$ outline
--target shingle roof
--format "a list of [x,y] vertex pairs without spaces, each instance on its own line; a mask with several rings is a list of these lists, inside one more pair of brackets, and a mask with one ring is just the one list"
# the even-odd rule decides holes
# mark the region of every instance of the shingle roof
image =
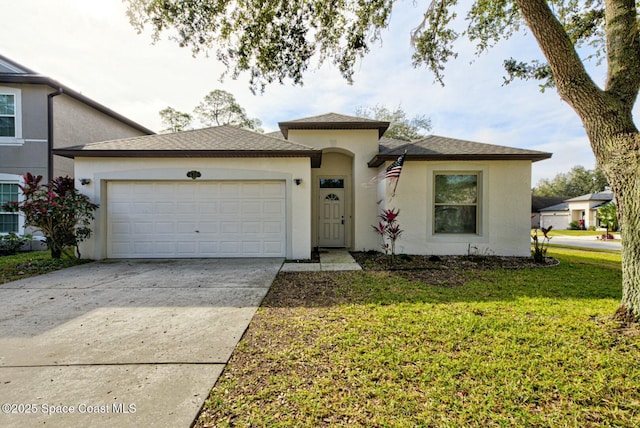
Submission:
[[569,209],[567,201],[562,203],[543,208],[539,210],[540,212],[553,211],[566,211]]
[[532,195],[532,212],[537,212],[545,208],[559,204],[565,201],[566,197],[544,197]]
[[256,132],[225,125],[216,127],[165,134],[160,134],[94,143],[54,150],[54,154],[72,158],[77,157],[116,157],[120,156],[133,157],[310,157],[319,161],[322,152],[308,146],[264,135]]
[[378,129],[380,138],[388,128],[390,123],[385,121],[381,121],[365,118],[334,113],[328,113],[326,114],[281,122],[279,122],[279,126],[284,137],[288,139],[288,131],[291,129]]
[[392,160],[403,154],[406,149],[407,155],[406,160],[501,160],[518,159],[535,161],[550,158],[553,154],[545,152],[481,143],[433,135],[430,135],[420,140],[411,142],[402,142],[397,140],[382,138],[379,145],[379,154],[369,162],[369,167],[376,167],[382,165],[385,161]]
[[590,201],[590,200],[595,201],[609,201],[613,200],[614,196],[612,191],[602,191],[604,192],[599,192],[588,194],[583,195],[566,200],[569,202]]

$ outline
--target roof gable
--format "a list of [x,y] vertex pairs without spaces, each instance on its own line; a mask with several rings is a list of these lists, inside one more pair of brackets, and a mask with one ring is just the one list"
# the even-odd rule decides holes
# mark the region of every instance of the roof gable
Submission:
[[280,129],[285,138],[288,138],[288,132],[290,129],[303,130],[331,130],[336,129],[345,130],[368,129],[377,129],[379,134],[379,139],[386,131],[390,124],[389,122],[376,120],[365,118],[334,113],[328,113],[326,114],[281,122],[279,124]]

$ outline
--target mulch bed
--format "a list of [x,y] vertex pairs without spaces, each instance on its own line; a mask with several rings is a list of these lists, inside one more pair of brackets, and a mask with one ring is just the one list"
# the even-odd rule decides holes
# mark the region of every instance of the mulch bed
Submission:
[[478,270],[538,268],[548,266],[554,266],[558,264],[557,260],[549,257],[545,258],[545,263],[537,263],[530,257],[476,256],[431,256],[409,255],[396,255],[394,263],[392,265],[390,256],[379,252],[350,252],[355,260],[366,270],[390,270],[394,271],[411,270],[453,270],[460,269],[467,270],[471,269]]

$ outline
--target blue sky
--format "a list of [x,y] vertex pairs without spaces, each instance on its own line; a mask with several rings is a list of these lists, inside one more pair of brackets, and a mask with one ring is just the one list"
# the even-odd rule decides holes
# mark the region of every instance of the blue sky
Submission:
[[[445,75],[445,88],[435,83],[432,75],[425,69],[414,69],[411,64],[410,30],[418,25],[422,10],[409,1],[400,1],[392,17],[390,28],[382,34],[382,43],[357,65],[354,84],[349,86],[329,63],[306,73],[303,87],[272,85],[261,95],[250,94],[246,75],[235,80],[218,81],[223,68],[213,57],[192,57],[191,52],[166,39],[152,45],[150,32],[138,35],[128,22],[121,0],[0,0],[3,15],[11,18],[3,22],[3,35],[0,39],[0,53],[58,81],[156,131],[162,128],[157,111],[169,106],[189,113],[212,89],[223,89],[231,92],[252,117],[260,118],[266,131],[277,130],[277,122],[330,112],[354,114],[356,107],[382,104],[390,107],[401,106],[409,115],[424,114],[432,119],[433,134],[476,141],[553,152],[553,159],[534,163],[532,181],[534,185],[542,178],[549,178],[578,164],[593,169],[594,159],[580,121],[571,108],[560,100],[554,89],[540,93],[536,82],[515,82],[507,86],[502,86],[502,61],[512,56],[523,60],[541,57],[531,35],[517,36],[479,57],[474,56],[475,49],[467,42],[459,43],[460,56],[448,65]],[[597,69],[593,78],[598,83],[602,83],[605,69]]]

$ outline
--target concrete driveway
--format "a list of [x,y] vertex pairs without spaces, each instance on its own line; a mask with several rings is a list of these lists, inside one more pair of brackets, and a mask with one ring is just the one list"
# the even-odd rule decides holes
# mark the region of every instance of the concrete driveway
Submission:
[[186,260],[137,260],[96,262],[0,286],[0,427],[43,426],[51,427],[88,426],[156,426],[189,427],[269,288],[282,263],[282,259],[192,259]]

